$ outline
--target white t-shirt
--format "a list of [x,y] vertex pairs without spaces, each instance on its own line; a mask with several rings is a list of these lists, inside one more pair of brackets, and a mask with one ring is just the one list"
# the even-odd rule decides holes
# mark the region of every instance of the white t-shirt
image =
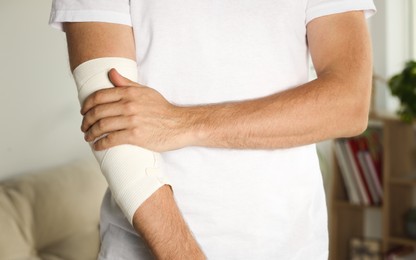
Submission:
[[[51,16],[51,25],[62,28],[61,21],[96,21],[125,24],[133,26],[136,43],[139,83],[154,88],[172,103],[180,105],[192,105],[245,100],[270,95],[306,83],[308,79],[308,48],[306,38],[306,24],[317,17],[354,10],[365,10],[368,17],[376,10],[371,0],[130,0],[109,1],[105,0],[54,0]],[[315,144],[290,149],[268,150],[243,150],[190,147],[162,154],[164,165],[163,171],[171,181],[179,208],[205,253],[209,259],[327,259],[328,244],[326,204]],[[100,259],[145,259],[145,246],[140,246],[141,240],[120,214],[119,210],[111,199],[107,198],[103,203],[102,223],[103,245]]]

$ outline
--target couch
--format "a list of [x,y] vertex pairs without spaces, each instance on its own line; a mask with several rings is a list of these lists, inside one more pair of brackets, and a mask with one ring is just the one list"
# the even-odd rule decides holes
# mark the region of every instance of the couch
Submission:
[[0,182],[0,260],[82,260],[97,259],[99,247],[99,212],[101,201],[107,185],[99,170],[98,165],[94,162],[81,161],[69,164],[40,172],[22,175]]

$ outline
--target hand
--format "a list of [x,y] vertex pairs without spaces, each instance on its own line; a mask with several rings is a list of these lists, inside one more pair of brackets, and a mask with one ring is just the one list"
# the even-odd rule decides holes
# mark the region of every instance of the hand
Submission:
[[81,112],[84,116],[81,129],[85,134],[85,140],[91,142],[104,135],[107,135],[94,143],[94,149],[99,150],[103,150],[121,144],[132,144],[155,151],[161,152],[181,148],[188,144],[188,130],[185,126],[187,121],[182,109],[169,103],[160,93],[148,87],[139,84],[121,76],[115,69],[109,71],[109,78],[115,87],[98,91],[89,96],[84,103]]

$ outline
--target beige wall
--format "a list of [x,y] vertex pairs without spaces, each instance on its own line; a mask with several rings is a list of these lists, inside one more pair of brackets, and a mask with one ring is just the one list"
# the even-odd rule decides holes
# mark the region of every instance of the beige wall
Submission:
[[64,34],[48,26],[49,13],[51,1],[47,0],[38,1],[24,0],[0,0],[0,7],[0,134],[0,180],[12,175],[61,164],[79,158],[90,157],[89,147],[83,142],[79,127],[81,120],[75,89],[68,66]]

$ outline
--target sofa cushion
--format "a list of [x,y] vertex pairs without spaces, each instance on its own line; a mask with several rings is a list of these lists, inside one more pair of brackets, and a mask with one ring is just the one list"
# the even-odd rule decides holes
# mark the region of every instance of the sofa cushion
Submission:
[[5,260],[32,259],[53,260],[57,259],[73,260],[96,259],[99,247],[99,234],[98,230],[99,216],[99,210],[104,192],[107,186],[105,180],[102,176],[96,163],[83,161],[33,174],[28,174],[4,181],[0,183],[0,259]]

